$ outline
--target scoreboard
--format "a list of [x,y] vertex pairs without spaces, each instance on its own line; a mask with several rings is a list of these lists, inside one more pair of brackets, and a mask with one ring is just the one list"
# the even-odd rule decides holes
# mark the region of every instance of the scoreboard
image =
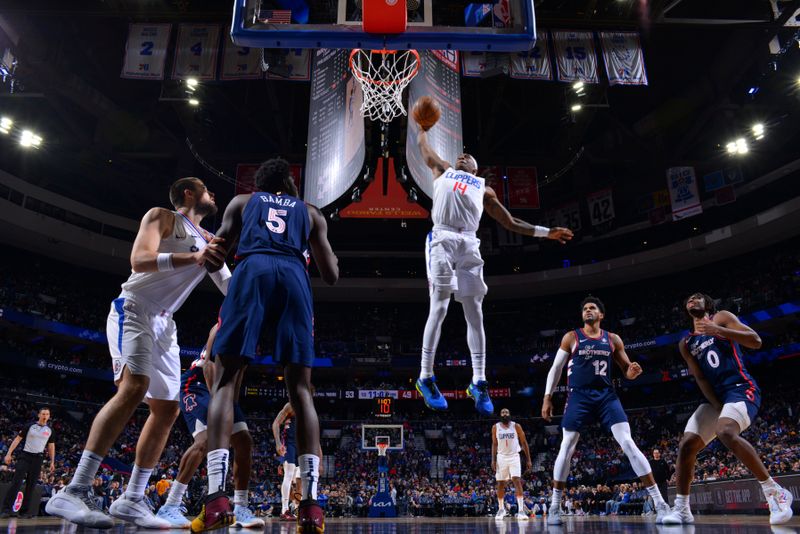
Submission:
[[384,397],[382,398],[376,398],[372,401],[376,404],[374,404],[374,410],[373,415],[378,418],[392,418],[394,405],[393,407],[394,400],[390,397]]

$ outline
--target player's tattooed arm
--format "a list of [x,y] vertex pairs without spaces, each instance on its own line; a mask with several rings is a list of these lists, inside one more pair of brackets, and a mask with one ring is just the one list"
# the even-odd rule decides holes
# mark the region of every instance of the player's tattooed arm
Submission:
[[698,364],[693,358],[685,344],[685,340],[681,340],[678,345],[680,352],[688,367],[690,372],[694,377],[697,384],[703,394],[712,406],[716,409],[721,410],[722,405],[709,381],[705,378]]
[[421,129],[420,130],[417,137],[417,142],[425,163],[432,170],[435,180],[444,173],[446,169],[452,166],[450,163],[442,159],[429,144],[427,137],[427,133]]
[[626,353],[624,344],[620,337],[617,334],[609,333],[610,340],[614,349],[613,358],[622,371],[625,376],[628,380],[633,380],[643,373],[643,371],[640,365],[636,362],[632,362]]
[[497,440],[496,429],[498,428],[493,424],[491,433],[492,435],[492,440],[491,463],[492,471],[497,472],[497,466],[496,462],[498,442]]
[[288,416],[293,413],[290,403],[287,402],[280,412],[277,415],[272,425],[272,431],[276,447],[276,451],[279,456],[283,456],[286,452],[286,448],[282,441],[280,433],[280,427]]
[[523,220],[512,216],[510,212],[500,203],[496,193],[492,188],[487,186],[485,190],[484,199],[484,210],[494,219],[509,231],[524,235],[535,237],[542,237],[558,241],[563,244],[572,239],[573,235],[572,231],[566,228],[559,227],[549,228],[533,225]]
[[515,423],[516,427],[516,430],[521,447],[526,459],[526,472],[531,471],[533,466],[531,457],[529,447],[526,436],[521,426],[521,425]]
[[723,310],[718,312],[713,316],[713,320],[705,318],[695,320],[695,332],[700,334],[718,336],[734,341],[750,349],[759,349],[763,345],[760,336],[751,328],[740,321],[737,316],[728,311]]
[[339,277],[338,259],[333,250],[328,240],[327,233],[327,222],[324,216],[319,209],[312,205],[307,204],[307,206],[312,227],[309,239],[312,255],[322,278],[328,285],[335,285]]

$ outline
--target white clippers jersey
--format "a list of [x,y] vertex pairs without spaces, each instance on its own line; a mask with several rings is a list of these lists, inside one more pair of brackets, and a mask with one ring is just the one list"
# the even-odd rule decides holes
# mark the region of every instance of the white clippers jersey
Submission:
[[[189,265],[169,271],[156,272],[132,273],[127,281],[122,284],[123,291],[131,293],[134,301],[138,296],[144,304],[173,313],[178,310],[193,290],[202,280],[207,272],[204,266],[198,265]],[[195,227],[185,216],[175,211],[175,223],[173,231],[166,239],[162,239],[158,249],[158,253],[189,253],[198,251],[204,248],[213,236],[201,228]]]
[[477,232],[482,214],[485,189],[485,178],[475,176],[469,173],[448,168],[441,176],[434,180],[433,187],[433,195],[432,218],[434,225],[442,225],[460,232]]
[[501,423],[496,423],[496,431],[498,444],[497,449],[497,456],[510,456],[518,454],[521,450],[521,449],[515,423],[511,420],[508,427],[506,427]]

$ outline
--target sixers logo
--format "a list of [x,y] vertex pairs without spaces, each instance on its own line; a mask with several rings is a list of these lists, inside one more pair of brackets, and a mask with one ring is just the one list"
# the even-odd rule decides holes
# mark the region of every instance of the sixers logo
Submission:
[[186,412],[191,412],[198,404],[196,401],[194,393],[190,393],[192,394],[187,395],[183,398],[183,402],[184,406]]

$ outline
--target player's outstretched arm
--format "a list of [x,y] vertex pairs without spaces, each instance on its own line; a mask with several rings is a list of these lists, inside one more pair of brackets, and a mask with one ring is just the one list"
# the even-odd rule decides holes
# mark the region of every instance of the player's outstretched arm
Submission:
[[545,387],[545,391],[542,408],[542,416],[547,422],[551,421],[553,413],[552,395],[560,379],[564,367],[572,350],[572,346],[576,342],[574,332],[570,331],[563,336],[561,343],[548,374]]
[[734,341],[750,349],[759,349],[763,345],[760,336],[751,328],[740,321],[736,315],[728,311],[723,310],[718,312],[713,316],[712,320],[706,318],[695,320],[695,332],[700,334],[718,336]]
[[282,425],[286,418],[293,413],[290,403],[287,402],[280,412],[277,415],[272,424],[272,430],[277,452],[279,456],[283,456],[286,452],[286,449],[281,439],[280,430],[280,425]]
[[625,376],[628,380],[633,380],[643,373],[643,371],[639,363],[631,361],[626,352],[624,344],[620,337],[616,334],[609,333],[609,337],[614,349],[613,358],[622,371]]
[[520,424],[515,423],[516,427],[516,430],[521,447],[526,459],[526,471],[531,471],[533,466],[531,457],[529,447],[526,436]]
[[558,241],[563,244],[572,239],[574,233],[567,228],[557,227],[550,228],[534,225],[512,216],[510,212],[500,203],[496,193],[492,188],[487,186],[485,190],[484,199],[484,208],[486,212],[508,230],[519,234],[550,239]]
[[327,221],[319,209],[311,205],[307,205],[312,226],[309,242],[313,256],[322,278],[329,285],[335,285],[339,277],[338,259],[332,249],[327,237]]
[[418,145],[426,164],[432,171],[435,179],[442,175],[446,169],[452,166],[450,163],[442,159],[429,144],[426,131],[420,128],[417,138]]
[[694,359],[686,346],[685,340],[681,340],[678,345],[680,352],[688,367],[690,372],[694,377],[697,384],[703,394],[712,406],[718,410],[722,410],[722,405],[709,381],[705,378],[699,365]]

